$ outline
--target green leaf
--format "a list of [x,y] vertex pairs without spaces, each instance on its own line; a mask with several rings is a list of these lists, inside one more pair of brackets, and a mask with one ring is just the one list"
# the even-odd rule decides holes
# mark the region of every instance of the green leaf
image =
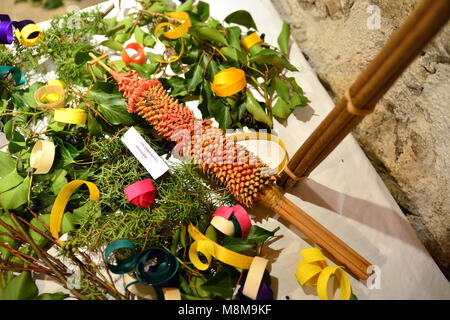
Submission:
[[290,33],[290,29],[289,24],[283,21],[283,24],[282,29],[279,35],[277,40],[279,47],[283,53],[287,55],[288,53],[288,48]]
[[266,124],[271,128],[272,128],[273,124],[272,120],[266,113],[259,103],[254,97],[251,91],[247,91],[246,108],[247,111],[253,116],[255,120]]
[[147,47],[152,47],[155,45],[156,41],[152,36],[147,33],[138,26],[136,26],[134,33],[135,38],[137,43]]
[[131,38],[131,34],[129,33],[118,33],[114,36],[113,40],[123,44]]
[[257,30],[256,24],[255,23],[250,13],[244,10],[238,10],[228,15],[224,20],[225,22],[230,23],[228,24],[235,23],[244,26],[250,29],[252,28],[256,30]]
[[228,45],[228,43],[224,35],[217,30],[213,28],[206,26],[202,26],[198,28],[192,28],[191,26],[192,32],[196,33],[200,39],[204,40],[217,42],[222,44],[224,45]]
[[241,40],[240,38],[242,31],[238,26],[234,26],[227,28],[228,33],[228,37],[230,45],[235,48],[239,50],[241,50]]
[[350,300],[358,300],[357,296],[352,293],[351,294],[349,301]]
[[168,79],[167,82],[172,89],[170,93],[172,97],[183,96],[184,96],[188,94],[188,92],[186,88],[185,79],[178,76],[173,76]]
[[199,17],[201,21],[206,21],[208,18],[210,14],[210,8],[209,3],[203,2],[204,1],[199,1],[196,7],[196,12]]
[[107,119],[110,124],[115,125],[121,125],[119,124],[128,125],[132,125],[134,122],[128,112],[126,108],[126,104],[121,94],[117,93],[110,94],[101,92],[92,92],[92,91],[88,94],[95,102],[99,103],[98,108],[99,112]]
[[223,47],[221,50],[221,51],[225,56],[233,61],[240,63],[238,64],[244,63],[246,59],[246,55],[244,52],[233,47]]
[[143,64],[131,63],[128,65],[138,72],[138,74],[142,77],[150,79],[156,70],[158,66],[158,63],[154,62],[153,62],[149,64]]
[[288,101],[290,100],[289,87],[289,85],[278,77],[276,77],[272,80],[274,81],[275,89],[279,97],[281,97],[283,100]]
[[124,47],[123,46],[120,42],[113,40],[106,40],[99,44],[105,46],[114,50],[121,51],[123,51]]
[[63,300],[69,297],[71,295],[60,292],[55,292],[57,293],[47,293],[41,294],[34,299],[35,300]]
[[46,0],[46,2],[44,4],[44,9],[49,10],[55,9],[60,7],[64,5],[63,0]]
[[53,174],[53,176],[51,180],[52,182],[50,186],[50,187],[52,191],[55,195],[58,195],[60,191],[68,182],[67,177],[66,179],[67,171],[63,169],[56,169]]
[[0,194],[0,202],[4,208],[9,209],[15,209],[19,207],[27,202],[28,195],[28,191],[30,179],[28,176],[22,182],[14,188]]
[[[0,234],[0,242],[5,243],[16,249],[18,247],[19,243],[18,241],[6,235],[2,234]],[[5,211],[0,211],[0,218],[2,221],[15,229],[15,226],[13,222]],[[10,255],[9,251],[5,248],[1,247],[2,258],[7,259]],[[11,235],[12,235],[11,232],[2,225],[0,225],[0,233],[5,233]]]
[[231,274],[228,270],[222,269],[216,273],[213,277],[209,278],[206,282],[202,284],[201,289],[210,293],[218,297],[225,299],[231,297],[233,292],[233,284]]
[[91,201],[87,201],[85,204],[80,207],[73,210],[72,221],[72,223],[76,225],[78,224],[82,224],[89,215],[92,215],[93,218],[97,217],[101,215],[101,208],[98,204],[97,202]]
[[226,248],[235,252],[242,252],[250,249],[256,246],[256,244],[248,241],[249,240],[245,239],[234,237],[226,237],[223,242],[222,246]]
[[198,297],[203,298],[208,298],[210,297],[210,293],[202,288],[201,286],[205,283],[205,280],[203,280],[199,277],[191,277],[191,286],[192,290]]
[[208,109],[210,113],[216,120],[219,124],[219,127],[224,131],[231,126],[232,122],[231,114],[230,111],[230,107],[226,104],[218,97],[214,97],[209,101],[208,105]]
[[195,90],[199,84],[203,81],[203,72],[204,70],[200,64],[197,64],[186,73],[185,76],[187,80],[187,88],[188,93],[195,91]]
[[16,160],[11,156],[4,152],[0,152],[0,177],[2,178],[4,177],[11,172],[15,168],[15,164]]
[[187,11],[191,10],[193,4],[193,0],[188,0],[178,6],[177,9],[177,11]]
[[19,275],[12,278],[8,283],[4,289],[0,290],[0,300],[27,300],[32,299],[36,297],[38,293],[38,288],[33,280],[29,271],[25,271]]
[[254,62],[273,65],[283,67],[291,71],[298,71],[298,69],[293,66],[286,58],[285,56],[278,52],[274,50],[270,49],[265,49],[254,55],[251,59],[247,60],[250,62]]
[[33,107],[37,106],[37,103],[34,97],[34,92],[45,84],[42,82],[35,82],[37,83],[33,83],[26,91],[23,95],[23,99],[29,107]]
[[279,119],[282,120],[286,119],[292,112],[293,108],[285,101],[281,97],[279,98],[278,98],[275,104],[272,109],[272,114]]
[[18,174],[16,169],[13,169],[10,173],[6,175],[1,179],[0,180],[0,193],[4,192],[13,188],[20,184],[24,179]]
[[215,228],[211,225],[206,229],[205,236],[215,242],[217,242],[217,233]]
[[257,244],[261,244],[267,240],[270,237],[274,236],[274,234],[281,228],[279,227],[275,228],[273,231],[269,231],[263,228],[253,224],[249,231],[249,233],[246,240],[254,242]]
[[87,123],[88,129],[91,134],[95,136],[100,136],[102,132],[102,127],[100,123],[90,114],[88,114],[87,121]]
[[[59,234],[61,235],[71,231],[76,230],[72,221],[72,214],[68,213],[65,213],[62,218],[61,227]],[[30,236],[35,243],[40,247],[44,246],[49,240],[34,230],[30,228],[29,231]],[[45,233],[50,236],[50,234],[47,229],[43,226],[41,222],[35,218],[33,218],[30,223],[39,230]],[[50,220],[50,214],[43,214],[39,215],[39,219],[49,228]]]

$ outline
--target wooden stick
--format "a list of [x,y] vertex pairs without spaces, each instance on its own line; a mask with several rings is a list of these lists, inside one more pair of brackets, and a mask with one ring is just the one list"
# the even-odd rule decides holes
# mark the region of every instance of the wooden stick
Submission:
[[281,194],[280,190],[275,186],[268,186],[261,192],[260,203],[273,210],[290,223],[325,251],[336,259],[338,263],[343,264],[347,270],[360,279],[365,280],[369,277],[368,269],[372,264],[362,257],[354,250],[323,226]]
[[[436,34],[449,18],[450,4],[449,0],[424,0],[387,43],[376,57],[362,73],[350,88],[350,93],[353,98],[353,104],[357,107],[363,109],[373,108],[378,101],[387,91],[422,49]],[[347,113],[347,100],[343,98],[309,137],[292,158],[288,165],[289,169],[298,177],[307,176],[354,128],[363,118]],[[289,187],[296,183],[287,174],[283,173],[279,182],[283,187]]]

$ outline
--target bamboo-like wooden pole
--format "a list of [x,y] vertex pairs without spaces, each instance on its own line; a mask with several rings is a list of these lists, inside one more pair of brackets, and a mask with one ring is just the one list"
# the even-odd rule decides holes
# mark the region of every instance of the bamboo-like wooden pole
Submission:
[[[357,109],[372,110],[381,97],[385,94],[402,73],[427,44],[447,22],[450,16],[450,0],[423,0],[403,24],[393,35],[373,60],[350,87],[349,92],[353,104]],[[289,162],[288,167],[297,177],[307,177],[364,118],[347,111],[348,100],[344,97],[339,101],[335,107],[302,145]],[[279,184],[287,189],[296,183],[288,174],[282,173]]]

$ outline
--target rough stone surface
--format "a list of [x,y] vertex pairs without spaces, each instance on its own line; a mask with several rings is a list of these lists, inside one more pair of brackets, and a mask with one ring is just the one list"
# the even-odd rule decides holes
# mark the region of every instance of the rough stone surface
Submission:
[[[449,109],[450,95],[450,24],[448,24],[409,67],[376,107],[375,112],[363,120],[353,133],[359,142],[421,239],[446,276],[450,277],[450,165],[450,113]],[[290,24],[292,34],[324,85],[335,99],[339,99],[364,68],[375,56],[390,36],[413,10],[419,0],[271,0],[286,22]],[[376,12],[372,10],[379,8],[380,20],[379,28],[376,28]]]

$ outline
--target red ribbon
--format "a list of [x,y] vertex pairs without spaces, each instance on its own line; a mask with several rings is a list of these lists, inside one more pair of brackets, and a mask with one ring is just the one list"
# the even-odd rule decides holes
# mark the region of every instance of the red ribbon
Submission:
[[[145,54],[144,49],[142,46],[137,43],[133,42],[135,43],[130,43],[126,46],[122,52],[121,56],[123,61],[127,64],[132,63],[144,64],[146,62],[147,58]],[[138,53],[130,57],[128,54],[126,50],[131,49],[136,51]]]
[[129,202],[133,203],[134,205],[146,208],[150,207],[153,202],[154,202],[156,191],[151,179],[146,179],[137,182],[125,188],[124,192]]
[[232,215],[236,218],[240,226],[242,235],[243,238],[248,237],[247,236],[252,224],[247,212],[241,205],[238,204],[232,207],[224,206],[219,207],[211,217],[218,216],[220,216],[228,220],[229,220]]

